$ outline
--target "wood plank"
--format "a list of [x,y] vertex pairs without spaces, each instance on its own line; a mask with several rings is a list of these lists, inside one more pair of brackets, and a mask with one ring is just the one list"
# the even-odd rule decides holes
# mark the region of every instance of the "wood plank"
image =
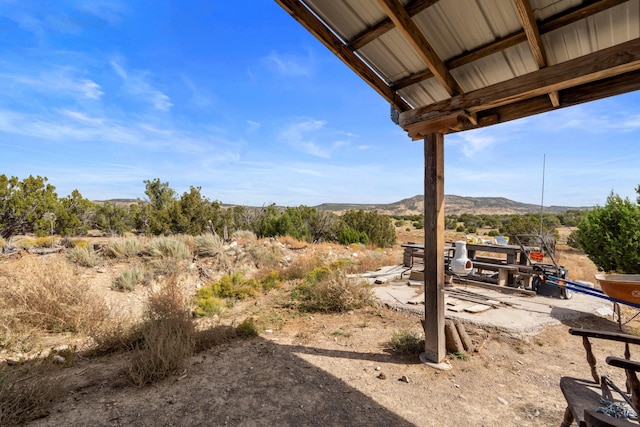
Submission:
[[531,6],[528,0],[514,0],[515,7],[521,22],[531,50],[539,69],[547,66],[547,59],[546,54]]
[[488,305],[482,304],[475,304],[475,305],[468,307],[465,308],[464,311],[472,313],[480,313],[491,309],[492,307]]
[[546,94],[550,92],[568,88],[615,76],[640,69],[640,38],[555,65],[497,84],[486,87],[441,101],[413,110],[400,113],[399,124],[405,129],[413,124],[421,122],[427,122],[450,116],[455,112],[463,110],[474,112],[497,107]]
[[[629,0],[589,0],[576,7],[560,13],[551,17],[540,23],[539,29],[541,35],[586,18],[600,12],[628,1]],[[527,40],[525,32],[520,30],[471,50],[445,61],[446,67],[450,70],[466,65],[483,58],[521,43]],[[434,75],[427,69],[403,78],[391,84],[391,87],[396,91],[401,90],[411,85],[431,78]]]
[[425,313],[424,317],[425,343],[425,355],[428,360],[438,363],[442,362],[446,356],[445,335],[444,327],[445,321],[444,288],[444,165],[444,136],[440,134],[431,134],[424,139],[424,252],[425,270],[424,274],[425,286]]
[[535,296],[537,295],[535,291],[526,290],[524,289],[514,288],[507,286],[501,286],[494,284],[482,282],[466,279],[458,279],[457,283],[479,287],[493,290],[504,293],[524,295],[525,296]]
[[[363,47],[370,42],[396,27],[391,19],[387,17],[372,27],[366,29],[357,35],[347,43],[352,50],[357,50]],[[413,17],[427,8],[437,3],[440,0],[414,0],[406,5],[405,9],[410,16]]]

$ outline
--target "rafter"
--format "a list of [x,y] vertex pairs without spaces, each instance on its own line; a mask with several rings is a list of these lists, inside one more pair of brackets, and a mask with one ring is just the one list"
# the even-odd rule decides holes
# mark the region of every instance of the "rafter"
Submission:
[[[354,50],[357,50],[389,31],[396,27],[391,19],[387,17],[372,27],[364,30],[364,31],[357,35],[347,43],[350,48]],[[405,6],[405,9],[411,18],[427,8],[437,3],[440,0],[414,0]]]
[[464,93],[449,71],[442,60],[437,54],[421,31],[401,4],[396,0],[378,0],[379,4],[384,10],[408,43],[412,46],[414,50],[431,71],[435,77],[450,95],[455,95]]
[[[551,17],[539,24],[539,31],[541,35],[583,19],[628,1],[629,0],[590,0],[579,6]],[[527,40],[524,30],[520,30],[470,51],[458,56],[451,58],[445,62],[446,67],[450,70],[457,68],[521,43]],[[434,76],[428,68],[420,72],[415,73],[402,79],[392,83],[393,90],[398,91],[404,88]]]

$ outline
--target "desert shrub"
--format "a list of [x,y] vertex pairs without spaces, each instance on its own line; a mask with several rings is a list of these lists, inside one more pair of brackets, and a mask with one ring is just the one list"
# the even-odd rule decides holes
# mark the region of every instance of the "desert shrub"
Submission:
[[278,287],[282,281],[280,274],[277,270],[273,270],[268,273],[262,277],[261,277],[259,281],[262,288],[264,292],[268,292],[273,289]]
[[195,251],[196,255],[202,256],[206,256],[211,257],[224,254],[224,242],[222,238],[217,235],[213,234],[203,234],[195,237]]
[[117,276],[111,286],[111,288],[115,290],[126,291],[133,291],[137,285],[143,281],[145,276],[145,272],[143,268],[137,266],[135,267],[123,270],[118,277]]
[[0,369],[0,426],[23,425],[30,421],[46,416],[49,412],[55,397],[60,395],[61,387],[58,382],[50,381],[43,375],[48,365],[14,368],[4,367]]
[[292,263],[285,267],[280,270],[281,277],[285,280],[296,280],[305,278],[307,275],[317,267],[322,265],[323,261],[318,257],[300,257],[295,259]]
[[244,243],[254,242],[258,239],[257,238],[256,234],[252,231],[248,230],[237,230],[231,236],[232,240],[238,241]]
[[87,267],[93,267],[99,264],[100,260],[99,256],[92,250],[85,246],[75,246],[69,251],[67,255],[67,259],[71,262],[80,266]]
[[422,350],[422,341],[421,336],[418,332],[403,329],[394,331],[388,343],[388,345],[392,353],[399,355],[412,355],[420,353]]
[[255,244],[250,246],[247,250],[254,264],[258,268],[272,268],[277,266],[283,258],[283,252],[279,244],[271,244],[267,241],[262,244]]
[[413,222],[412,224],[415,229],[420,230],[424,228],[424,223],[419,221],[415,221],[417,222]]
[[46,236],[42,237],[36,237],[33,241],[33,246],[45,248],[50,248],[54,246],[55,246],[59,239],[55,236]]
[[245,278],[243,274],[239,272],[233,272],[235,273],[225,275],[218,281],[213,282],[207,285],[211,287],[213,295],[222,298],[230,298],[240,300],[257,295],[260,289],[260,285],[254,278]]
[[369,242],[369,237],[365,231],[357,231],[350,227],[346,226],[340,230],[339,243],[345,245],[349,245],[353,243],[368,244]]
[[164,258],[187,259],[191,258],[192,254],[187,245],[182,241],[176,238],[170,237],[157,237],[148,244],[146,251],[151,257],[158,258]]
[[380,251],[372,251],[364,254],[353,260],[347,260],[350,262],[344,268],[350,273],[361,273],[375,271],[382,267],[397,264],[397,260],[393,255]]
[[54,332],[87,332],[98,326],[107,316],[108,312],[104,300],[95,294],[89,286],[75,275],[72,266],[60,258],[49,258],[37,263],[25,263],[19,274],[9,279],[3,284],[3,277],[0,277],[0,316],[6,321],[5,326],[10,325],[17,327],[24,326]]
[[220,315],[226,303],[222,299],[215,296],[213,290],[213,286],[204,286],[196,291],[196,306],[194,310],[195,316],[204,317],[215,315]]
[[136,346],[128,365],[128,374],[133,384],[140,386],[158,381],[180,370],[186,361],[195,351],[195,327],[190,317],[190,311],[185,296],[176,276],[171,276],[163,283],[160,289],[150,294],[145,309],[145,319],[140,328],[142,339]]
[[315,268],[296,288],[293,295],[300,299],[300,308],[305,311],[320,312],[342,312],[359,308],[373,304],[374,298],[370,286],[366,282],[349,279],[344,271],[338,270],[333,270],[326,268]]
[[114,258],[129,258],[138,256],[142,251],[142,245],[139,239],[135,238],[119,238],[110,240],[108,244],[104,248],[104,254],[109,257]]
[[239,337],[252,337],[259,336],[259,327],[256,321],[253,317],[249,317],[240,323],[236,328],[236,332]]
[[88,240],[75,238],[70,238],[69,240],[68,238],[69,246],[70,248],[80,247],[89,248],[90,244]]

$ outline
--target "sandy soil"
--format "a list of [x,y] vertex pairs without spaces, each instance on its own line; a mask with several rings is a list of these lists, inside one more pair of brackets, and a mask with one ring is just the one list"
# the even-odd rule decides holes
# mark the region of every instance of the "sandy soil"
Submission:
[[[565,406],[558,384],[562,375],[589,378],[589,371],[580,339],[567,334],[568,327],[583,327],[617,331],[617,324],[610,319],[589,317],[572,324],[550,327],[535,335],[517,339],[489,329],[467,326],[476,350],[461,358],[450,356],[451,371],[440,371],[420,363],[418,356],[399,356],[391,353],[387,345],[393,333],[402,330],[422,331],[419,317],[382,307],[369,308],[342,314],[306,314],[279,308],[275,302],[285,294],[285,290],[239,305],[221,323],[231,323],[248,315],[261,315],[272,320],[260,337],[235,340],[192,356],[183,372],[152,385],[137,388],[128,384],[124,371],[129,355],[125,353],[93,358],[76,355],[62,368],[53,372],[48,380],[59,385],[61,390],[47,416],[28,424],[35,426],[198,426],[202,425],[259,426],[527,426],[559,426]],[[113,274],[88,271],[84,277],[112,297],[112,302],[138,307],[142,300],[141,293],[124,294],[109,290],[108,283]],[[622,385],[619,373],[603,364],[607,355],[623,356],[623,348],[618,343],[594,345],[600,371],[611,374]]]

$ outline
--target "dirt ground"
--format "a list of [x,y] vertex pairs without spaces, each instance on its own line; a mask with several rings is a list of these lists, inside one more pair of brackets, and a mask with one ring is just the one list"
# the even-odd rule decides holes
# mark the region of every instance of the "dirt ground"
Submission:
[[[203,426],[207,425],[258,426],[550,426],[561,423],[565,405],[558,384],[562,375],[590,378],[581,339],[567,334],[568,327],[596,328],[615,331],[619,328],[612,319],[593,316],[572,323],[549,327],[534,335],[515,338],[487,328],[467,327],[475,348],[466,357],[449,355],[452,370],[440,371],[420,363],[418,355],[402,356],[392,354],[387,345],[393,333],[403,329],[421,332],[420,317],[379,306],[341,314],[311,314],[277,308],[275,303],[287,290],[280,290],[259,299],[237,304],[221,323],[232,323],[249,315],[260,315],[271,321],[258,338],[236,339],[193,356],[182,372],[150,386],[135,387],[128,384],[123,370],[129,356],[125,353],[89,358],[78,354],[62,368],[52,373],[50,378],[61,390],[49,414],[28,424],[34,426]],[[84,277],[111,298],[114,305],[119,303],[134,311],[143,301],[143,291],[127,294],[110,290],[108,284],[115,273],[99,272],[88,270]],[[603,362],[607,355],[623,356],[623,347],[617,343],[598,343],[594,348],[600,371],[611,374],[618,384],[623,384],[618,373]],[[16,356],[2,351],[0,358],[5,360]]]

